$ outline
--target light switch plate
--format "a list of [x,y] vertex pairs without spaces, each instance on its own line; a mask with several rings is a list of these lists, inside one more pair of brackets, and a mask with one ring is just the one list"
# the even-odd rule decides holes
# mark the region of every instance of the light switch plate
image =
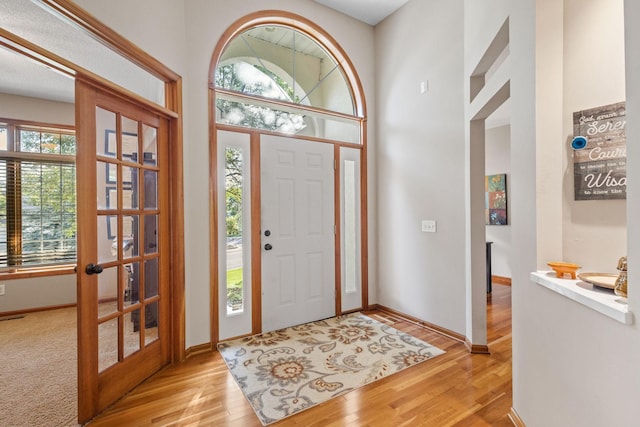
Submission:
[[436,221],[434,220],[422,220],[422,232],[436,232]]

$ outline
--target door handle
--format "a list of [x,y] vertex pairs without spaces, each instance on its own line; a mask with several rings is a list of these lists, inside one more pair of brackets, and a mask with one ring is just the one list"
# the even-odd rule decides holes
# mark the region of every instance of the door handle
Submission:
[[101,265],[97,264],[88,264],[85,268],[85,270],[86,274],[90,275],[95,274],[99,274],[103,272],[103,268]]
[[266,245],[265,243],[264,249],[268,251],[272,249],[274,247],[271,244],[267,243]]

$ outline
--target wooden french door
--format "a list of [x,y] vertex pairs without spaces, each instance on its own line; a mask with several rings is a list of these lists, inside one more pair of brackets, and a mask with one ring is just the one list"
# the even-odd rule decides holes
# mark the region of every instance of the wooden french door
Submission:
[[169,123],[167,118],[101,90],[78,79],[76,84],[77,174],[78,249],[78,369],[79,423],[87,421],[170,361],[169,235],[168,172]]
[[263,134],[261,138],[261,183],[262,299],[262,331],[269,331],[334,316],[336,312],[335,293],[335,229],[334,172],[334,145]]

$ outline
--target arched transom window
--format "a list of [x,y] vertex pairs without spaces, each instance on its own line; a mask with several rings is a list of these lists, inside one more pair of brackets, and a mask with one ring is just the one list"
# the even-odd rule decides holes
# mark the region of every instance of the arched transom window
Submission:
[[218,61],[215,71],[214,81],[216,92],[216,123],[225,124],[293,135],[314,137],[361,144],[360,120],[350,83],[341,62],[316,40],[298,29],[279,24],[260,24],[241,31],[227,43]]

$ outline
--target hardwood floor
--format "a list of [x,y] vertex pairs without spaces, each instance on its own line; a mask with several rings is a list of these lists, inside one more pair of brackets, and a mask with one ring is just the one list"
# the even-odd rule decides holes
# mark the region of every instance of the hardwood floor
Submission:
[[[488,331],[490,355],[470,355],[463,344],[432,331],[379,311],[371,311],[365,313],[396,328],[428,342],[446,351],[444,355],[420,364],[329,401],[272,425],[277,426],[496,426],[513,426],[507,415],[512,404],[511,391],[511,287],[497,284],[488,298]],[[262,426],[226,367],[219,352],[195,356],[182,363],[168,368],[149,379],[90,423],[92,427],[107,426]]]

